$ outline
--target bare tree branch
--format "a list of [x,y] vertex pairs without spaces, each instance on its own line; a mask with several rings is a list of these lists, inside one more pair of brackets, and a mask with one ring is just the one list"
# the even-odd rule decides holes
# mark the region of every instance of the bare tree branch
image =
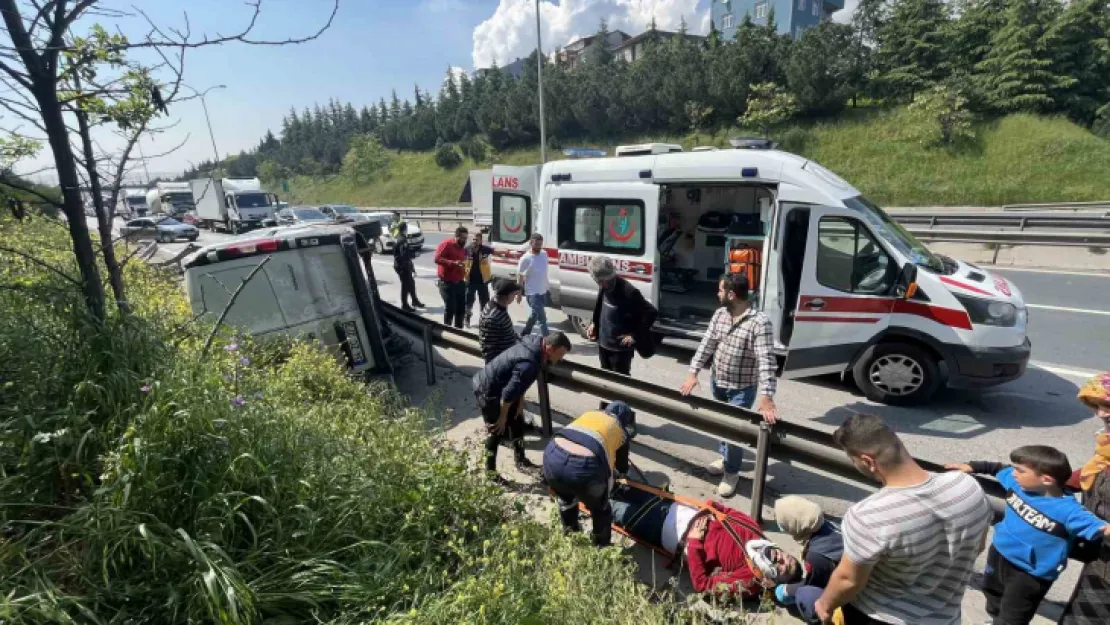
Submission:
[[205,360],[215,337],[219,329],[228,315],[232,307],[244,288],[266,264],[272,259],[272,255],[268,255],[243,279],[229,299],[228,303],[222,311],[206,341],[200,357],[201,362]]
[[0,177],[0,184],[7,187],[36,196],[43,201],[55,207],[61,208],[63,204],[56,200],[45,195],[33,187],[24,185],[20,182],[17,183],[11,176]]

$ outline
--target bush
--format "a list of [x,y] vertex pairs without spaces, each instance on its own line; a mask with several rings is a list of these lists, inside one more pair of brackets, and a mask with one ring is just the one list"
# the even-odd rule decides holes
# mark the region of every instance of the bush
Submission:
[[806,148],[810,140],[810,136],[808,130],[795,126],[787,129],[781,136],[778,141],[783,150],[797,154],[804,154]]
[[929,146],[950,146],[958,143],[974,141],[975,137],[971,114],[967,107],[968,102],[961,92],[946,85],[938,85],[920,95],[908,108],[912,119],[916,122],[913,126],[913,134],[920,143]]
[[390,157],[388,152],[376,135],[366,134],[357,136],[351,140],[349,149],[343,160],[342,171],[350,180],[367,183],[383,177],[387,173],[390,163]]
[[444,169],[453,169],[462,164],[462,158],[455,149],[453,144],[440,141],[436,145],[434,158],[436,165]]
[[[615,551],[601,552],[520,517],[480,473],[470,470],[469,458],[427,431],[432,416],[408,407],[393,389],[371,388],[345,376],[332,356],[311,345],[288,341],[259,344],[225,335],[207,357],[201,350],[209,330],[194,324],[176,278],[134,263],[128,269],[133,317],[112,316],[101,328],[83,322],[81,297],[64,278],[18,256],[0,253],[0,502],[0,614],[6,623],[172,623],[441,622],[475,618],[490,623],[557,622],[560,615],[614,615],[614,622],[664,623],[667,615],[632,582],[628,562]],[[0,218],[0,245],[21,250],[50,250],[49,263],[71,271],[63,228],[41,222],[20,225]]]
[[459,144],[459,148],[463,155],[478,163],[486,162],[490,155],[491,149],[488,143],[481,136],[471,135],[462,139]]

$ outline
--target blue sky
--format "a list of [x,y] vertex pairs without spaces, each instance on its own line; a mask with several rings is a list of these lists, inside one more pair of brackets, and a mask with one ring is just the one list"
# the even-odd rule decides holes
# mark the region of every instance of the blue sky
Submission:
[[[340,8],[332,27],[315,41],[293,46],[251,46],[235,43],[191,50],[186,57],[185,82],[199,91],[218,84],[227,88],[210,92],[207,99],[220,156],[255,146],[268,128],[278,134],[281,119],[293,106],[299,110],[332,98],[358,106],[376,102],[396,88],[402,98],[412,98],[414,83],[436,94],[450,66],[471,70],[489,65],[495,58],[501,65],[530,53],[535,44],[534,0],[340,0]],[[549,52],[577,37],[595,32],[601,19],[634,35],[645,29],[654,16],[660,28],[676,29],[684,19],[693,33],[707,30],[709,0],[541,0],[545,50]],[[104,0],[103,5],[127,11],[139,5],[158,26],[184,28],[186,10],[193,35],[236,32],[249,20],[251,9],[238,0]],[[149,158],[185,140],[185,146],[170,156],[146,159],[150,176],[175,175],[192,163],[213,157],[201,106],[197,101],[174,105],[169,113],[175,127],[155,138],[143,138],[140,146]],[[309,34],[324,24],[332,6],[331,0],[263,0],[261,16],[253,35],[258,39],[281,39]],[[88,18],[139,41],[146,32],[146,21],[136,16],[122,19]],[[48,150],[20,169],[27,171],[50,161]],[[117,141],[102,133],[97,139],[109,150]],[[9,121],[0,117],[0,128]]]

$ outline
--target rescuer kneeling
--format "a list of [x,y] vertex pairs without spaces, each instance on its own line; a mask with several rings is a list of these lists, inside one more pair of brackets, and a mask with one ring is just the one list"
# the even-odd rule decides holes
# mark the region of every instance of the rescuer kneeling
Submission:
[[624,402],[614,401],[603,411],[589,411],[561,430],[552,439],[544,451],[543,468],[545,480],[559,501],[560,517],[565,529],[569,531],[581,531],[578,506],[579,501],[586,507],[593,520],[592,536],[594,544],[600,547],[609,545],[611,541],[612,510],[609,499],[615,472],[621,474],[628,472],[630,443],[636,433],[635,412]]

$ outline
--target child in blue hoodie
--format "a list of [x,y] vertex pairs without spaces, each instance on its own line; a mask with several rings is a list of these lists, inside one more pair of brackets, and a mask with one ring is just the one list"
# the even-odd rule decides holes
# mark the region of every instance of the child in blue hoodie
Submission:
[[973,462],[945,467],[969,473],[992,474],[1008,489],[1004,519],[994,526],[994,539],[988,555],[984,586],[988,614],[992,615],[994,625],[1026,625],[1031,621],[1042,599],[1066,565],[1069,551],[1076,539],[1093,540],[1110,535],[1110,525],[1083,507],[1076,498],[1064,492],[1063,487],[1073,473],[1066,455],[1051,446],[1033,445],[1016,449],[1010,454],[1011,466],[993,462]]

